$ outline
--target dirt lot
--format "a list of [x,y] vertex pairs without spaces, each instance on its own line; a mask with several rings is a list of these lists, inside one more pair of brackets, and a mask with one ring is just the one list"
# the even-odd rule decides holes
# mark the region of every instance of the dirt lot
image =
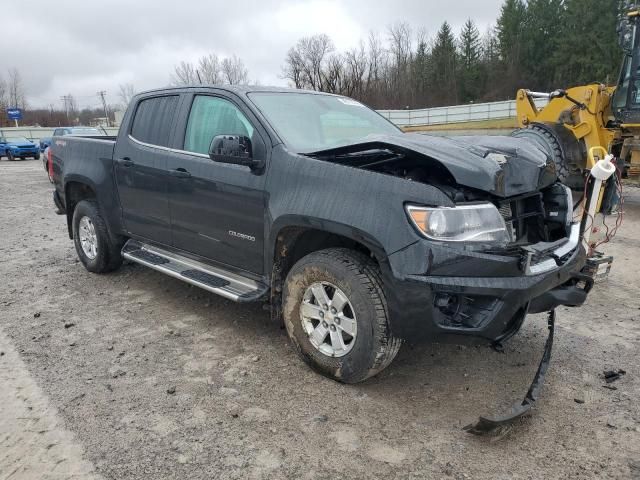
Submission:
[[[542,399],[533,414],[496,438],[477,438],[460,429],[479,415],[503,409],[522,398],[535,371],[546,336],[545,315],[530,316],[521,332],[499,354],[484,346],[424,345],[404,348],[389,369],[362,385],[345,386],[316,375],[297,359],[280,327],[271,323],[261,305],[238,305],[132,263],[109,275],[90,275],[78,262],[63,219],[52,212],[51,188],[39,161],[12,162],[0,161],[0,325],[8,354],[0,356],[0,369],[32,378],[49,414],[60,420],[52,428],[63,429],[74,453],[55,464],[83,462],[82,468],[46,478],[83,478],[92,471],[106,479],[293,478],[455,478],[519,479],[526,478],[640,478],[640,278],[640,189],[627,189],[627,215],[622,230],[608,251],[617,257],[609,282],[598,285],[582,309],[559,309],[555,348]],[[34,432],[28,446],[14,439],[21,438],[21,422],[0,421],[0,478],[44,478],[31,448],[52,448]],[[22,398],[30,412],[29,389],[15,392],[11,382],[2,381],[0,413],[16,416],[7,397]],[[604,388],[603,370],[616,368],[627,370],[612,390]],[[23,452],[20,469],[8,469],[8,452]]]

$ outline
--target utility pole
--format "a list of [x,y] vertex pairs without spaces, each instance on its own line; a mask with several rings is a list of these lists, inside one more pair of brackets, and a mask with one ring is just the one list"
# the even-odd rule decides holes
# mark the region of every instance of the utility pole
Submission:
[[66,115],[67,121],[68,124],[69,122],[69,104],[70,104],[69,100],[70,100],[69,96],[65,96],[67,95],[60,97],[63,103]]
[[97,94],[101,99],[103,106],[105,117],[107,122],[107,126],[110,127],[111,126],[106,102],[105,98],[106,92],[107,91],[101,91],[97,92]]

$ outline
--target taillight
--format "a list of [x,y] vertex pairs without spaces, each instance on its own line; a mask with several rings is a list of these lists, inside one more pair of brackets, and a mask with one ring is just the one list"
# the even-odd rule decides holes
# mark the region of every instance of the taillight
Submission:
[[52,180],[53,178],[53,168],[52,157],[51,148],[48,148],[47,153],[47,163],[49,176]]

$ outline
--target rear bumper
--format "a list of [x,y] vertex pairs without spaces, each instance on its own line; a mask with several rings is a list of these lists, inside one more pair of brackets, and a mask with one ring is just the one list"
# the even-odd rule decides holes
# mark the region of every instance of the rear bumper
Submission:
[[[418,243],[389,257],[388,269],[383,273],[394,335],[410,340],[424,339],[461,341],[466,337],[475,337],[492,342],[504,340],[518,331],[527,313],[547,312],[559,305],[579,306],[584,302],[592,282],[579,276],[586,260],[586,253],[580,244],[567,251],[561,260],[550,263],[540,262],[544,267],[541,273],[532,273],[525,259],[512,256],[489,255],[457,249],[453,252],[451,248]],[[399,265],[412,265],[419,271],[401,276],[397,274]],[[584,287],[577,287],[577,283],[585,283]]]

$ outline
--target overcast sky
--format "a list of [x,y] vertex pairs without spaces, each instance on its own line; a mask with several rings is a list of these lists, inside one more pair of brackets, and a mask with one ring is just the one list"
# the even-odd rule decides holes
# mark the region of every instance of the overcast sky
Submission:
[[414,28],[424,28],[431,37],[445,19],[450,22],[456,32],[468,17],[474,19],[482,33],[495,21],[502,0],[344,0],[264,0],[260,1],[170,0],[1,0],[0,16],[3,20],[0,64],[4,68],[18,68],[23,77],[27,101],[32,107],[52,104],[61,109],[60,96],[71,93],[80,107],[100,105],[96,91],[106,90],[109,103],[118,103],[118,84],[132,83],[138,91],[168,85],[175,64],[183,60],[194,61],[202,55],[212,52],[222,57],[236,54],[244,61],[251,78],[265,85],[286,85],[286,81],[280,78],[282,65],[287,51],[300,37],[320,33],[328,33],[339,50],[353,47],[373,29],[385,37],[387,25],[401,21],[409,22]]

